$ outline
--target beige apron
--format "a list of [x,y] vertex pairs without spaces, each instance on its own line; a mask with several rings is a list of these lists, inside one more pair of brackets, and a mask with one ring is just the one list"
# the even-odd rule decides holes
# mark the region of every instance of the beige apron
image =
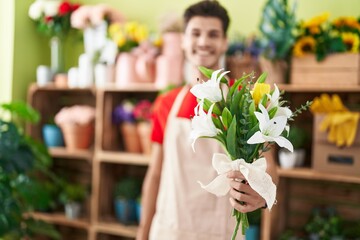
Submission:
[[[235,222],[231,214],[232,209],[227,196],[219,198],[201,188],[197,180],[207,184],[217,175],[211,164],[212,154],[215,152],[222,152],[220,144],[214,139],[198,139],[195,145],[195,154],[191,147],[190,135],[191,127],[191,120],[184,118],[178,118],[177,115],[184,98],[190,88],[186,86],[180,92],[177,97],[169,114],[165,131],[164,140],[164,156],[161,179],[157,201],[156,212],[152,223],[149,240],[230,240]],[[243,239],[239,230],[238,239]]]

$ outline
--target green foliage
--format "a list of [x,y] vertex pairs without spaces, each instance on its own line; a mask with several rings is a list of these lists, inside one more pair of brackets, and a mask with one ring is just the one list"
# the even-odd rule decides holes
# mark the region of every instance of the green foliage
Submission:
[[62,186],[61,192],[59,198],[60,196],[60,201],[64,204],[66,204],[72,202],[83,202],[87,195],[87,190],[85,186],[81,184],[73,184],[63,181]]
[[133,199],[137,199],[140,195],[141,191],[141,182],[139,179],[132,177],[127,177],[120,179],[115,186],[114,192],[115,198]]
[[0,215],[0,237],[7,239],[20,239],[32,237],[38,234],[49,236],[55,239],[59,239],[59,235],[51,225],[37,221],[31,218],[25,218],[24,213],[31,211],[37,208],[46,209],[52,204],[50,194],[44,186],[46,180],[38,178],[41,176],[49,176],[48,166],[51,166],[51,159],[45,148],[41,144],[36,142],[24,134],[23,127],[26,122],[37,122],[39,119],[39,114],[29,106],[24,103],[16,102],[17,103],[1,104],[0,107],[1,111],[0,120]]
[[296,21],[295,17],[296,5],[294,4],[291,8],[288,4],[288,0],[268,0],[264,6],[262,18],[259,27],[263,37],[264,57],[271,60],[283,60],[288,59],[295,41],[295,36],[294,29],[296,29]]
[[294,125],[290,127],[290,130],[288,135],[287,138],[293,145],[294,149],[298,149],[303,148],[306,143],[308,139],[308,135],[304,128],[303,129]]

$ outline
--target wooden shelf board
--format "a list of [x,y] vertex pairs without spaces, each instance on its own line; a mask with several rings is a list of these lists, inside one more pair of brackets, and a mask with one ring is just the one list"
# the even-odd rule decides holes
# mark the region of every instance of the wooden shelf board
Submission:
[[137,233],[138,227],[139,226],[131,225],[127,226],[119,223],[114,220],[112,221],[108,220],[110,221],[100,222],[96,223],[94,226],[97,232],[116,235],[118,236],[122,236],[126,237],[135,238]]
[[324,86],[317,86],[305,85],[285,84],[277,84],[280,90],[284,90],[287,92],[293,92],[297,93],[306,92],[360,92],[360,85],[358,86],[328,86],[330,85]]
[[122,152],[114,151],[98,151],[96,154],[96,159],[101,162],[118,163],[134,165],[143,165],[147,166],[149,164],[150,160],[150,156],[148,155],[139,154]]
[[67,219],[64,213],[43,213],[35,212],[33,213],[29,213],[29,215],[35,219],[40,220],[58,225],[68,226],[71,227],[83,229],[87,230],[90,228],[90,224],[89,220],[81,218],[79,219]]
[[32,92],[33,91],[37,90],[44,91],[73,91],[77,92],[81,91],[86,92],[95,92],[96,90],[96,88],[95,87],[79,88],[74,88],[64,87],[54,86],[56,85],[52,83],[45,86],[39,86],[35,83],[33,83],[30,88]]
[[277,171],[280,177],[295,178],[301,179],[318,180],[331,181],[338,182],[353,183],[360,184],[360,177],[345,175],[330,173],[319,172],[309,168],[302,168],[286,169],[278,168]]
[[52,157],[61,158],[82,159],[86,160],[91,161],[93,157],[93,152],[90,150],[81,150],[83,149],[75,150],[68,150],[67,148],[63,147],[52,147],[48,149],[50,154]]
[[126,86],[117,86],[116,84],[112,84],[108,85],[103,88],[101,88],[101,90],[109,92],[158,92],[160,89],[156,87],[154,83],[132,83]]

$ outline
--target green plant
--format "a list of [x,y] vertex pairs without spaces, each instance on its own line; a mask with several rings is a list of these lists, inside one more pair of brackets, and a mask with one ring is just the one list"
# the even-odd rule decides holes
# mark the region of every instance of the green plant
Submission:
[[298,149],[303,148],[306,143],[308,139],[308,135],[305,129],[300,128],[295,125],[294,125],[290,127],[289,135],[287,137],[289,141],[293,144],[294,149]]
[[290,56],[291,50],[295,41],[296,35],[294,31],[296,28],[296,20],[295,18],[296,4],[294,3],[291,8],[289,7],[288,0],[268,0],[265,5],[263,11],[263,15],[260,24],[260,31],[262,34],[262,38],[264,51],[263,53],[264,57],[270,60],[287,60]]
[[24,123],[36,123],[39,119],[39,114],[29,106],[21,102],[14,102],[0,105],[0,195],[0,237],[4,239],[22,239],[31,238],[39,234],[51,237],[53,239],[59,239],[60,237],[57,231],[50,224],[36,220],[25,214],[36,209],[48,209],[53,203],[52,198],[51,187],[56,185],[53,177],[49,169],[52,164],[52,160],[47,151],[46,147],[28,136],[24,132]]
[[132,177],[126,177],[121,179],[115,184],[114,194],[115,198],[134,199],[134,200],[138,198],[140,196],[141,190],[141,182],[139,179]]
[[61,192],[59,198],[60,196],[60,201],[64,204],[66,204],[72,202],[79,202],[77,203],[83,202],[87,195],[87,190],[85,186],[81,184],[75,184],[64,182],[63,181]]

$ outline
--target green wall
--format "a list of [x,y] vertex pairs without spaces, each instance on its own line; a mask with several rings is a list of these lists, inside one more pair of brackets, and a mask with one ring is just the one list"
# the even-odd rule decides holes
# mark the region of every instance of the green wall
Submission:
[[[0,0],[0,102],[16,99],[25,99],[27,90],[30,83],[35,82],[35,76],[36,67],[41,64],[49,65],[50,59],[48,40],[37,32],[33,23],[29,18],[27,12],[29,7],[33,0]],[[169,11],[180,15],[188,5],[198,1],[192,0],[171,1],[167,0],[133,0],[129,1],[121,0],[78,0],[84,4],[106,3],[114,7],[124,14],[129,19],[137,20],[147,24],[152,30],[156,30],[161,16]],[[236,32],[247,34],[257,32],[257,27],[260,20],[262,7],[266,0],[258,0],[254,1],[246,0],[219,0],[228,10],[232,20],[229,32],[229,38]],[[326,11],[331,13],[330,17],[334,18],[338,16],[359,16],[360,0],[298,0],[297,19],[306,19]],[[66,68],[76,65],[77,59],[82,50],[81,44],[77,42],[68,42],[66,48]]]

